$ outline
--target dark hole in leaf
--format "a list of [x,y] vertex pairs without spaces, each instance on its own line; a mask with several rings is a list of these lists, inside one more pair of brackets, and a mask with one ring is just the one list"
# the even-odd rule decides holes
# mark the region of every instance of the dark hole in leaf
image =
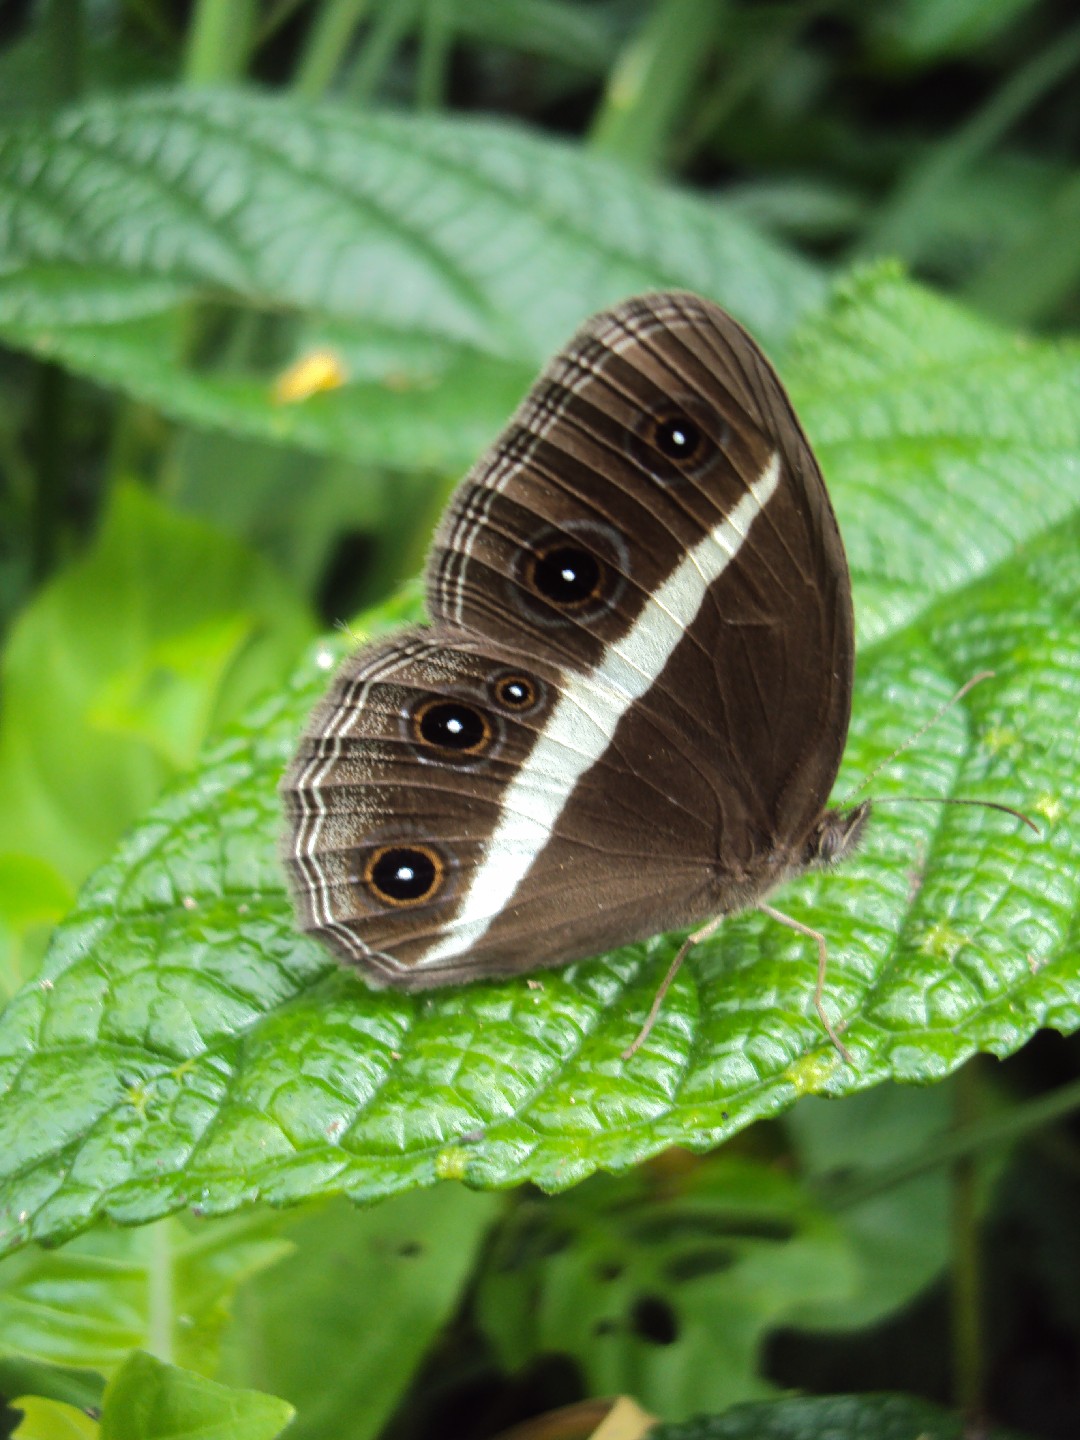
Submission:
[[721,1273],[727,1270],[735,1263],[737,1256],[735,1251],[728,1247],[702,1247],[695,1250],[686,1252],[668,1261],[663,1268],[664,1277],[674,1283],[680,1283],[707,1275]]
[[797,1228],[789,1221],[752,1213],[715,1211],[709,1214],[672,1213],[639,1222],[632,1227],[633,1240],[644,1245],[675,1244],[697,1240],[756,1239],[778,1242],[791,1241]]
[[418,1241],[405,1241],[398,1248],[398,1255],[404,1258],[411,1258],[419,1256],[424,1253],[424,1248],[422,1243]]
[[631,1312],[631,1321],[634,1332],[644,1341],[665,1347],[675,1342],[678,1337],[678,1321],[674,1310],[663,1298],[652,1296],[642,1296],[635,1302]]

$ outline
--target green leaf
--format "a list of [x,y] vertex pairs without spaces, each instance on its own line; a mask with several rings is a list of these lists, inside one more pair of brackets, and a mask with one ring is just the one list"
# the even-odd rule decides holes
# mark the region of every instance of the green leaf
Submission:
[[[650,1432],[650,1440],[915,1440],[963,1440],[971,1433],[964,1419],[924,1400],[903,1395],[870,1395],[794,1398],[771,1402],[741,1405],[722,1415],[701,1417],[685,1423],[660,1425]],[[1007,1440],[1006,1432],[997,1428],[985,1430],[986,1440]]]
[[836,1205],[835,1193],[918,1156],[954,1122],[954,1101],[948,1084],[927,1089],[887,1085],[849,1098],[843,1107],[809,1096],[789,1113],[786,1124],[800,1162],[800,1173],[814,1195],[824,1186],[833,1204],[829,1207],[853,1255],[856,1281],[842,1297],[808,1302],[789,1318],[792,1329],[860,1332],[898,1312],[939,1275],[949,1259],[949,1172],[943,1167],[913,1177],[855,1205]]
[[343,1203],[317,1207],[286,1232],[297,1248],[283,1263],[256,1276],[240,1293],[225,1376],[267,1388],[289,1400],[298,1409],[289,1440],[366,1440],[381,1433],[430,1346],[460,1303],[488,1228],[502,1204],[500,1196],[475,1194],[459,1186],[442,1185],[359,1210]]
[[[32,1247],[0,1264],[0,1365],[30,1362],[113,1374],[134,1347],[150,1344],[163,1347],[184,1366],[211,1375],[218,1367],[221,1342],[237,1287],[291,1249],[280,1233],[282,1222],[265,1213],[200,1227],[173,1219],[139,1230],[99,1227],[55,1253]],[[70,1395],[41,1390],[52,1398],[71,1399]]]
[[93,1370],[77,1367],[58,1365],[34,1360],[25,1356],[0,1354],[0,1396],[13,1397],[37,1396],[84,1410],[99,1407],[105,1382],[102,1376]]
[[673,1418],[725,1409],[735,1402],[767,1395],[771,1388],[759,1375],[763,1338],[802,1306],[846,1300],[853,1290],[856,1275],[851,1252],[837,1224],[809,1200],[805,1188],[764,1163],[720,1158],[684,1173],[593,1179],[570,1194],[539,1202],[525,1199],[498,1233],[479,1286],[478,1312],[488,1340],[507,1369],[518,1370],[540,1355],[567,1354],[578,1363],[589,1394],[632,1393],[648,1410]]
[[115,489],[100,532],[91,550],[40,592],[13,627],[2,662],[4,710],[0,726],[0,784],[6,800],[0,811],[0,846],[25,866],[37,858],[70,883],[78,883],[110,850],[125,829],[171,778],[190,765],[207,733],[235,716],[267,685],[276,683],[294,661],[310,631],[304,607],[266,565],[234,541],[171,512],[144,491],[124,484]]
[[218,1435],[234,1440],[272,1440],[288,1423],[294,1411],[285,1401],[257,1391],[232,1389],[162,1362],[143,1352],[134,1351],[106,1388],[99,1440],[197,1440]]
[[[765,340],[780,341],[823,290],[816,273],[713,203],[635,179],[607,162],[498,123],[372,115],[264,95],[201,92],[116,97],[0,135],[0,336],[197,424],[398,469],[460,471],[497,429],[538,365],[588,313],[633,291],[679,284],[719,296]],[[189,301],[199,297],[305,318],[285,354],[267,361],[260,341],[244,363],[201,369],[190,361]],[[349,379],[344,388],[289,406],[273,402],[271,370],[317,343],[338,351]]]
[[674,1143],[702,1151],[807,1093],[848,1094],[889,1078],[927,1081],[947,1074],[979,1049],[1006,1056],[1043,1025],[1071,1033],[1080,1021],[1080,962],[1075,941],[1080,883],[1080,839],[1067,820],[1080,799],[1078,624],[1080,620],[1080,351],[1019,341],[880,271],[851,285],[806,336],[791,376],[809,433],[821,452],[852,558],[861,641],[854,720],[839,794],[844,794],[930,719],[959,684],[984,668],[996,671],[873,780],[873,794],[981,797],[1027,808],[1042,819],[1039,839],[1006,816],[976,808],[881,805],[861,855],[837,873],[792,882],[778,901],[789,914],[828,935],[827,1007],[845,1029],[854,1064],[842,1063],[813,1013],[814,946],[757,913],[733,918],[684,965],[648,1043],[628,1065],[619,1054],[636,1033],[677,942],[669,936],[557,972],[414,997],[369,990],[294,929],[275,850],[281,823],[275,785],[325,675],[317,661],[210,750],[195,780],[172,791],[85,889],[75,912],[59,929],[39,983],[24,988],[0,1018],[0,1150],[3,1244],[70,1235],[98,1213],[137,1223],[185,1205],[220,1214],[260,1197],[281,1203],[342,1190],[361,1200],[455,1176],[481,1187],[532,1181],[557,1191],[601,1168],[621,1171]]
[[[17,1411],[23,1415],[18,1427],[13,1433],[13,1440],[98,1440],[100,1433],[98,1422],[84,1412],[65,1402],[32,1396],[18,1397]],[[0,1418],[7,1419],[7,1412],[0,1412]]]

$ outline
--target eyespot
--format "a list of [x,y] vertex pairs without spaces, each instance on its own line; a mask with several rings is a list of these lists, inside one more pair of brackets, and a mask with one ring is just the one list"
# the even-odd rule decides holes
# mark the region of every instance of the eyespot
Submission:
[[465,700],[455,697],[436,697],[425,700],[412,711],[410,718],[410,729],[414,742],[423,749],[438,751],[442,758],[475,757],[485,752],[493,740],[492,724],[482,710]]
[[521,672],[506,672],[494,678],[491,684],[491,691],[496,703],[505,709],[517,714],[522,714],[532,709],[540,700],[540,692],[536,681]]
[[710,408],[695,398],[643,416],[631,440],[631,449],[638,460],[657,480],[670,481],[697,474],[706,468],[731,440],[729,426]]
[[654,421],[652,443],[665,457],[676,463],[691,465],[700,454],[706,443],[704,434],[693,419],[683,413],[676,413]]
[[595,555],[580,545],[572,542],[557,542],[531,556],[526,572],[529,584],[538,594],[560,609],[577,610],[600,598],[603,592],[605,577],[605,567]]
[[572,519],[543,531],[520,549],[506,590],[512,603],[542,625],[556,626],[571,618],[579,622],[592,620],[616,606],[630,572],[628,546],[613,525],[590,518]]
[[416,905],[432,900],[443,887],[446,871],[442,858],[436,850],[426,845],[383,845],[372,851],[365,861],[363,876],[364,882],[379,902],[398,908]]

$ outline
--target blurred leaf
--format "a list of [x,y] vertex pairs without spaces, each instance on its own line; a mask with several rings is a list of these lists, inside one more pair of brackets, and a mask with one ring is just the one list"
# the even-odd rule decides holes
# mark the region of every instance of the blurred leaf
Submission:
[[454,8],[454,25],[459,34],[481,44],[500,45],[554,61],[559,64],[598,75],[605,73],[612,60],[614,51],[614,17],[610,8],[597,5],[583,7],[567,0],[468,0]]
[[[767,342],[779,342],[823,290],[813,270],[709,202],[637,180],[606,161],[493,122],[375,116],[262,95],[181,92],[108,100],[0,136],[0,337],[121,389],[191,423],[397,469],[458,472],[492,435],[541,362],[588,313],[635,290],[678,284],[719,296]],[[186,303],[197,296],[308,318],[294,337],[297,354],[312,344],[337,349],[351,378],[343,388],[294,405],[275,405],[266,363],[213,370],[192,365]]]
[[597,1177],[565,1196],[540,1203],[523,1200],[497,1235],[480,1282],[477,1307],[488,1340],[508,1369],[519,1369],[541,1354],[568,1354],[579,1364],[589,1394],[632,1393],[646,1408],[673,1419],[769,1394],[770,1386],[759,1377],[763,1339],[801,1306],[846,1299],[855,1280],[851,1254],[837,1224],[809,1200],[803,1186],[759,1163],[720,1159],[664,1182],[641,1174],[616,1180]]
[[97,1421],[68,1403],[31,1395],[17,1398],[17,1409],[22,1412],[23,1418],[13,1434],[13,1440],[96,1440],[100,1433]]
[[[48,1366],[78,1367],[108,1376],[124,1363],[132,1348],[152,1343],[163,1346],[183,1365],[209,1375],[217,1369],[222,1334],[228,1321],[235,1290],[244,1280],[281,1258],[291,1247],[280,1237],[281,1219],[265,1213],[193,1227],[171,1219],[140,1230],[99,1227],[56,1252],[30,1248],[0,1264],[0,1366],[33,1360]],[[48,1391],[52,1398],[73,1398]]]
[[[650,1434],[650,1440],[917,1440],[967,1440],[972,1432],[962,1418],[928,1402],[908,1395],[876,1395],[801,1397],[763,1403],[740,1405],[723,1415],[699,1417],[686,1423],[658,1425]],[[997,1428],[984,1428],[979,1432],[988,1440],[1009,1440],[1005,1432]]]
[[447,1177],[500,1187],[529,1179],[557,1191],[602,1168],[620,1172],[674,1143],[702,1151],[807,1093],[847,1094],[892,1078],[926,1081],[946,1075],[979,1049],[1007,1056],[1042,1025],[1070,1033],[1080,1022],[1080,959],[1073,939],[1080,896],[1080,838],[1067,820],[1080,799],[1080,661],[1074,641],[1080,619],[1080,351],[1016,340],[884,272],[855,281],[805,337],[789,378],[833,489],[853,568],[861,644],[854,722],[839,791],[842,795],[930,719],[957,685],[984,668],[997,671],[874,780],[875,795],[981,796],[1030,809],[1044,824],[1037,840],[1004,815],[965,807],[882,806],[862,854],[836,874],[807,876],[784,889],[784,909],[829,936],[828,1008],[844,1021],[854,1066],[842,1064],[813,1014],[813,947],[756,913],[735,917],[683,967],[648,1042],[629,1065],[619,1055],[637,1030],[676,944],[667,936],[561,972],[416,996],[370,991],[294,928],[275,852],[280,820],[275,787],[306,709],[325,686],[326,653],[211,750],[196,778],[163,801],[86,889],[74,914],[59,928],[40,983],[22,990],[0,1018],[0,1163],[4,1168],[2,1243],[72,1234],[98,1213],[141,1222],[187,1204],[218,1213],[260,1197],[283,1203],[340,1190],[364,1200]]
[[226,1387],[163,1362],[138,1350],[131,1355],[106,1388],[99,1440],[201,1440],[220,1436],[224,1440],[271,1440],[285,1428],[293,1414],[292,1406],[269,1394]]
[[966,58],[997,37],[1020,17],[1036,8],[1038,0],[894,0],[889,6],[874,7],[868,13],[868,28],[890,60],[925,67],[932,62],[955,57]]
[[[949,1174],[942,1167],[890,1187],[856,1205],[833,1211],[834,1221],[852,1251],[854,1282],[842,1298],[808,1303],[791,1317],[792,1329],[861,1331],[900,1310],[941,1273],[949,1257]],[[887,1085],[849,1099],[842,1108],[809,1096],[789,1112],[786,1123],[812,1194],[840,1177],[850,1185],[922,1153],[928,1143],[948,1129],[953,1120],[951,1089],[947,1085],[925,1089]]]
[[118,486],[93,548],[43,589],[13,626],[2,663],[5,709],[0,723],[0,781],[6,800],[0,812],[0,851],[11,851],[23,866],[45,859],[66,881],[78,883],[173,775],[192,763],[204,736],[248,705],[252,697],[284,675],[309,634],[309,619],[289,588],[236,542],[169,511],[136,487]]
[[0,1353],[0,1397],[36,1396],[85,1410],[99,1405],[104,1388],[104,1378],[93,1370],[38,1361],[25,1356]]
[[1063,299],[1076,289],[1080,278],[1080,249],[1075,240],[1080,230],[1080,173],[1070,173],[1038,208],[1029,209],[1022,214],[1023,231],[1004,252],[994,257],[981,272],[971,277],[965,289],[970,300],[986,312],[1010,323],[1030,323],[1053,318]]
[[359,1210],[341,1203],[318,1207],[286,1231],[296,1248],[287,1260],[255,1277],[238,1296],[236,1325],[226,1375],[281,1394],[298,1409],[290,1434],[296,1440],[362,1440],[380,1434],[437,1334],[458,1307],[489,1225],[503,1203],[499,1196],[477,1194],[457,1186],[443,1185]]
[[70,908],[75,898],[75,888],[55,867],[37,856],[22,854],[0,854],[0,995],[5,999],[20,985],[26,982],[35,968],[31,963],[35,954],[35,932],[49,931]]

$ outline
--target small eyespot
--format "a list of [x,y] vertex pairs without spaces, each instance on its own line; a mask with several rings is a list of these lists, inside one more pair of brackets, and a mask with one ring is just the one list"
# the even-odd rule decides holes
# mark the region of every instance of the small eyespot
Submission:
[[527,572],[528,581],[534,590],[545,599],[561,609],[579,609],[598,599],[602,593],[606,571],[596,556],[580,546],[572,543],[559,542],[531,557]]
[[448,758],[452,756],[475,756],[485,752],[493,737],[491,724],[482,711],[462,700],[455,698],[437,698],[424,701],[411,714],[411,726],[413,737],[417,744],[443,751]]
[[628,442],[632,454],[649,473],[661,482],[672,482],[696,475],[709,467],[730,441],[730,428],[722,418],[700,400],[695,398],[642,416]]
[[702,450],[706,442],[701,428],[689,417],[679,412],[653,421],[652,443],[665,457],[677,463],[692,463]]
[[507,710],[517,713],[523,713],[533,708],[539,700],[538,684],[525,674],[513,672],[498,676],[492,683],[492,693],[497,704]]
[[442,888],[445,877],[445,865],[437,851],[427,845],[383,845],[371,852],[365,863],[363,874],[364,881],[378,901],[394,907],[406,907],[430,901]]

